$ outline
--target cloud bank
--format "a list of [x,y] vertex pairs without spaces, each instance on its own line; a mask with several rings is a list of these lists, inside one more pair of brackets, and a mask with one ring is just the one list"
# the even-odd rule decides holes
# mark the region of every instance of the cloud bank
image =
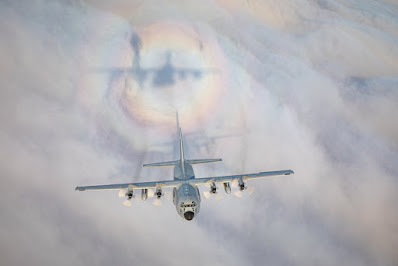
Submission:
[[[37,1],[0,2],[0,59],[1,101],[0,124],[1,218],[0,225],[2,265],[127,265],[180,265],[184,264],[241,265],[397,265],[398,213],[395,203],[398,199],[398,104],[398,6],[390,1],[206,1],[202,2],[158,1]],[[170,201],[159,208],[147,202],[135,204],[130,210],[122,206],[115,192],[74,192],[75,185],[171,179],[172,169],[141,169],[142,163],[174,159],[175,109],[179,109],[188,155],[193,158],[223,157],[222,164],[195,167],[197,177],[293,168],[295,175],[248,183],[256,189],[253,194],[239,199],[231,196],[219,201],[202,201],[201,213],[190,224],[181,219]],[[124,67],[129,71],[107,71]]]

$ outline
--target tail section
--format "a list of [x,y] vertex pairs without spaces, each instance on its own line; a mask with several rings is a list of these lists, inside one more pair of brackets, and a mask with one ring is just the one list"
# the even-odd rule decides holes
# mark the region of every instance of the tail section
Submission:
[[[181,163],[181,160],[176,160],[174,161],[163,162],[144,164],[143,167],[159,167],[170,166],[174,166],[179,163]],[[196,164],[202,164],[216,162],[222,161],[222,159],[189,159],[185,160],[184,158],[184,162],[191,164],[191,165]]]
[[180,151],[180,160],[182,172],[185,176],[185,171],[184,156],[183,141],[181,127],[179,130],[179,135]]
[[176,166],[174,165],[180,162],[179,160],[175,160],[175,161],[162,162],[154,163],[144,164],[143,167],[154,167],[171,166]]
[[178,113],[176,113],[177,129],[177,130],[179,134],[180,157],[180,159],[179,160],[164,162],[145,164],[142,166],[147,167],[153,167],[170,166],[174,166],[179,163],[181,164],[181,168],[183,173],[185,173],[185,162],[189,163],[190,164],[201,164],[222,161],[222,159],[196,159],[188,160],[190,159],[185,160],[184,152],[183,141],[182,131],[179,125]]
[[183,141],[181,127],[179,130],[179,135],[180,151],[180,160],[182,164],[184,161],[184,156]]
[[222,161],[223,160],[219,158],[217,159],[197,159],[187,160],[185,161],[189,163],[190,164],[202,164],[216,162]]
[[179,135],[180,156],[180,160],[183,164],[184,160],[184,154],[183,143],[182,132],[181,128],[179,124],[179,121],[178,112],[176,112],[176,119],[177,127],[177,131]]

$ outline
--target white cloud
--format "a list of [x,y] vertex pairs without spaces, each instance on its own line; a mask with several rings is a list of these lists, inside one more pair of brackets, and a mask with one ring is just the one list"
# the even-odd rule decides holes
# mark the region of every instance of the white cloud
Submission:
[[[118,1],[112,6],[102,3],[53,2],[0,3],[0,61],[1,98],[0,153],[1,188],[0,255],[5,265],[40,265],[179,264],[254,265],[262,264],[281,265],[395,265],[398,261],[396,250],[398,239],[394,233],[398,228],[398,213],[394,205],[397,200],[397,91],[397,21],[394,15],[395,6],[372,1],[254,2],[231,5],[222,1],[189,4]],[[203,201],[200,215],[189,224],[178,216],[172,203],[165,203],[160,209],[147,202],[128,209],[123,207],[115,192],[74,192],[75,185],[149,180],[172,177],[172,169],[140,169],[143,162],[173,159],[168,141],[174,137],[174,120],[155,115],[164,107],[147,105],[143,96],[140,120],[123,107],[112,86],[134,91],[134,84],[124,86],[123,76],[90,74],[90,67],[99,65],[128,66],[133,56],[129,41],[132,32],[141,32],[154,22],[161,23],[166,20],[182,27],[188,36],[198,36],[202,54],[190,46],[191,40],[182,33],[170,35],[167,43],[146,37],[141,57],[170,50],[183,64],[185,55],[220,69],[222,94],[207,94],[214,102],[205,97],[194,111],[186,107],[194,102],[199,84],[212,85],[219,76],[209,79],[188,77],[188,81],[175,80],[175,88],[151,88],[134,92],[151,96],[164,95],[156,104],[183,106],[188,112],[181,114],[182,127],[187,132],[186,145],[191,157],[221,157],[225,160],[217,165],[195,167],[198,176],[292,168],[296,175],[248,183],[256,189],[251,196],[240,199],[228,197],[220,201]],[[167,103],[173,93],[182,93],[185,103]],[[187,113],[197,115],[193,126]],[[202,136],[189,135],[198,130]]]

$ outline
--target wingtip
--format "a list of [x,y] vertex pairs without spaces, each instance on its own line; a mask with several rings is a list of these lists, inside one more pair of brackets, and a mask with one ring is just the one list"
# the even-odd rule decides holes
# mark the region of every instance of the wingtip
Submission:
[[293,173],[295,172],[291,170],[287,170],[287,172],[285,172],[285,175],[295,174]]

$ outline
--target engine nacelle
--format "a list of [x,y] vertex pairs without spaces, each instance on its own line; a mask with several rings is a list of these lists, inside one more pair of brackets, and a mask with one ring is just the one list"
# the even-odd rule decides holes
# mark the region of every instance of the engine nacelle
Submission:
[[245,183],[243,182],[242,178],[239,178],[238,181],[240,190],[243,191],[245,189],[246,189]]
[[210,193],[214,194],[217,193],[217,188],[215,182],[212,182],[211,186],[210,187]]
[[126,194],[128,200],[132,200],[131,199],[133,196],[133,191],[131,190],[132,191],[128,191]]
[[162,195],[162,189],[160,188],[156,188],[156,190],[155,194],[158,199],[160,199]]
[[229,182],[225,182],[227,183],[224,183],[224,188],[226,193],[229,194],[231,193],[231,188]]
[[141,198],[141,199],[145,201],[148,197],[148,190],[146,189],[142,189]]

